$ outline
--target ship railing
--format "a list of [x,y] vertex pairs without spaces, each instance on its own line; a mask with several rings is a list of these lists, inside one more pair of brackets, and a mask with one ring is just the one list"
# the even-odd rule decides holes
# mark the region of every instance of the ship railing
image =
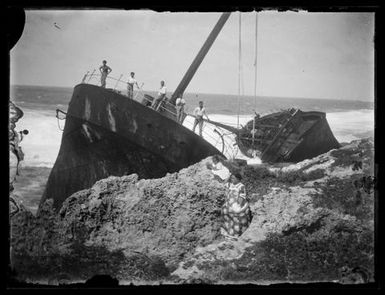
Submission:
[[[106,89],[111,89],[115,91],[124,96],[128,97],[127,85],[127,81],[123,80],[123,75],[120,75],[120,77],[116,78],[112,76],[106,76]],[[89,73],[89,71],[85,74],[83,78],[81,83],[90,84],[98,86],[101,86],[101,75],[94,70],[93,72]],[[145,96],[142,89],[143,83],[139,89],[134,88],[133,95],[133,99],[137,101],[142,102],[145,100],[152,104],[152,101]],[[159,105],[158,110],[163,110],[175,116],[176,116],[176,112],[171,111],[170,108],[172,109],[176,107],[168,101],[163,99],[163,102]],[[168,109],[166,105],[170,107]]]
[[[164,100],[160,103],[159,104],[157,110],[163,110],[171,114],[176,117],[178,113],[174,112],[168,108],[165,107],[165,105],[171,106],[169,107],[171,108],[175,108],[175,105],[171,104],[169,101],[165,100]],[[139,94],[141,101],[145,100],[149,103],[152,104],[153,100],[151,100],[145,96],[144,95],[143,93]]]
[[[234,145],[235,141],[235,134],[224,129],[209,122],[204,121],[202,128],[202,138],[204,139],[220,151],[224,155],[229,159],[234,158],[238,154],[238,150],[237,145]],[[192,114],[187,112],[186,115],[192,119],[192,124],[191,128],[186,126],[186,128],[193,130],[193,125],[195,118]],[[194,133],[199,135],[199,125],[197,125]]]
[[[114,90],[120,94],[128,97],[127,86],[127,81],[123,80],[123,74],[118,78],[113,77],[108,75],[106,78],[106,88]],[[96,69],[93,72],[89,73],[89,71],[85,74],[82,80],[82,83],[95,85],[97,86],[101,86],[101,73],[96,73]],[[158,110],[162,110],[167,112],[176,117],[176,111],[174,112],[169,109],[174,109],[175,105],[169,102],[169,101],[165,99],[158,105]],[[148,99],[144,94],[142,89],[143,83],[139,90],[134,88],[133,95],[133,99],[137,101],[142,102],[145,100],[152,104],[152,100]]]
[[[108,75],[106,78],[106,84],[105,88],[110,89],[124,96],[128,97],[127,82],[123,77],[125,75],[121,74],[118,78]],[[86,84],[90,84],[98,86],[101,86],[101,74],[96,72],[96,70],[95,70],[90,73],[89,70],[83,77],[81,83]],[[138,89],[138,90],[134,88],[133,95],[134,98],[138,96],[140,96],[140,92],[142,92],[143,82],[142,85],[140,89]]]
[[[234,158],[237,152],[232,147],[233,140],[227,138],[229,134],[225,134],[220,128],[208,123],[203,123],[202,137],[207,141],[214,146],[228,158]],[[128,98],[127,81],[124,80],[122,74],[118,78],[108,75],[106,78],[106,89],[110,89]],[[101,86],[101,75],[95,68],[90,74],[89,70],[83,77],[81,83]],[[175,105],[171,103],[165,98],[158,106],[158,111],[161,110],[166,112],[175,118],[177,114],[173,110],[175,109]],[[143,83],[139,90],[134,88],[133,95],[133,99],[141,103],[145,101],[152,105],[152,100],[146,97],[142,88]],[[188,107],[186,105],[185,108],[184,113],[191,116],[188,111]],[[195,132],[197,135],[199,131],[199,126],[197,126]],[[219,136],[213,136],[213,134],[217,134]],[[218,130],[222,131],[221,134]]]
[[[235,134],[232,133],[217,126],[215,126],[209,123],[203,123],[207,126],[203,126],[202,135],[203,138],[210,143],[215,147],[224,155],[229,159],[233,159],[238,154],[238,150],[237,145],[234,145],[235,141]],[[216,136],[213,135],[216,134]]]
[[[202,138],[218,149],[218,150],[228,158],[233,158],[237,155],[238,151],[237,149],[233,147],[234,138],[229,138],[230,133],[232,137],[236,136],[233,133],[225,131],[212,124],[204,122],[202,129]],[[172,108],[176,107],[167,100],[163,100],[158,109],[159,110],[161,109],[171,114],[176,117],[177,114],[165,106],[168,106]],[[190,116],[195,119],[193,115],[189,114],[188,106],[185,106],[184,113],[185,111],[186,116]],[[153,102],[142,94],[141,93],[143,99],[151,103]],[[199,134],[199,126],[197,126],[194,133]],[[217,134],[219,136],[213,136],[213,134]],[[221,129],[221,132],[217,131]]]
[[[232,149],[228,146],[232,145],[228,141],[230,140],[224,138],[223,135],[229,135],[230,133],[226,134],[218,132],[218,129],[222,129],[209,123],[203,123],[204,125],[202,128],[202,138],[204,139],[214,146],[227,157],[235,157],[234,149]],[[167,100],[163,100],[158,109],[161,109],[175,116],[176,116],[176,112],[171,111],[171,110],[165,106],[176,107]],[[190,116],[194,118],[189,112],[188,108],[186,105],[184,111],[186,116]],[[142,98],[152,104],[152,100],[149,99],[142,94],[141,95]],[[195,132],[198,136],[199,126],[197,126]],[[218,137],[212,135],[214,134],[218,134]],[[209,131],[206,130],[209,129]],[[232,142],[232,140],[229,141]],[[191,129],[192,131],[192,126]]]

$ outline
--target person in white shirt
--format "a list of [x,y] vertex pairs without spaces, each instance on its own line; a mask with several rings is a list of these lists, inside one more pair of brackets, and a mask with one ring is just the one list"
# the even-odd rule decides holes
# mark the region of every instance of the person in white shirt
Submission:
[[193,128],[193,132],[195,132],[195,129],[198,124],[199,124],[199,136],[203,137],[202,136],[203,122],[203,116],[204,116],[209,120],[204,107],[203,106],[203,101],[199,101],[199,106],[194,109],[194,113],[193,114],[195,118]]
[[186,102],[181,93],[180,98],[179,96],[176,100],[175,106],[176,104],[177,119],[178,123],[182,124],[183,123],[184,115],[184,106]]
[[167,87],[166,89],[165,83],[166,82],[162,81],[160,82],[161,86],[158,92],[158,96],[157,98],[153,100],[152,105],[151,107],[156,110],[158,110],[161,105],[162,102],[165,97],[167,92]]
[[229,180],[231,174],[228,168],[224,166],[222,162],[224,160],[218,155],[214,155],[212,158],[212,164],[208,163],[207,168],[211,170],[214,175],[214,179],[215,179],[222,183]]
[[127,82],[127,94],[130,99],[133,99],[133,90],[135,83],[138,89],[140,88],[134,76],[135,76],[135,73],[133,72],[131,72]]

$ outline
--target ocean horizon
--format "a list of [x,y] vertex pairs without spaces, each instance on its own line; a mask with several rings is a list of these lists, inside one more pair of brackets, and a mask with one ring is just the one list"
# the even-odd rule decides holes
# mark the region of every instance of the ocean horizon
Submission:
[[[215,114],[238,115],[238,99],[239,101],[239,115],[251,115],[255,112],[265,114],[279,111],[285,109],[298,108],[304,111],[339,112],[364,109],[374,110],[374,101],[348,100],[286,97],[264,96],[252,96],[244,95],[239,99],[239,95],[225,94],[195,93],[187,92],[183,95],[186,100],[186,111],[190,112],[197,106],[199,101],[203,100],[208,113]],[[54,109],[59,108],[66,112],[67,107],[72,96],[73,88],[67,87],[30,86],[22,85],[11,85],[10,90],[11,99],[22,106],[35,109]],[[145,90],[141,93],[146,93],[152,96],[156,96],[156,91]],[[122,93],[125,94],[125,89],[121,89]]]
[[[306,97],[284,96],[262,95],[257,95],[257,98],[274,98],[297,99],[302,99],[309,100],[307,99],[320,100],[327,100],[332,101],[336,100],[351,101],[355,101],[363,103],[374,103],[374,98],[358,99],[348,99],[334,98],[312,97]],[[13,84],[9,86],[11,89],[19,87],[42,88],[53,88],[65,90],[67,91],[70,90],[72,91],[77,84],[73,86],[66,86],[44,85],[37,85],[17,84]],[[214,93],[204,92],[200,92],[186,91],[185,94],[190,95],[196,95],[200,96],[209,95],[214,95],[229,96],[234,97],[234,96],[238,97],[238,94]],[[251,95],[241,94],[240,97],[256,98],[252,95]],[[156,90],[146,90],[145,88],[144,92],[148,92],[155,93],[158,91]],[[168,90],[168,93],[173,93],[175,90]]]

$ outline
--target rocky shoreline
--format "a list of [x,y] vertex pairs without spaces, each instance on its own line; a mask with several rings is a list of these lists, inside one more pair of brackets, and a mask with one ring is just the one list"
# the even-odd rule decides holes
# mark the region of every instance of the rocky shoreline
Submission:
[[135,174],[121,177],[111,177],[98,181],[92,188],[75,193],[65,201],[59,212],[54,211],[51,200],[46,201],[35,216],[22,206],[15,195],[10,196],[19,210],[10,217],[11,227],[11,266],[17,280],[52,285],[84,282],[96,275],[108,275],[119,280],[120,284],[158,284],[203,283],[218,284],[241,283],[264,284],[283,282],[321,282],[362,283],[374,281],[374,145],[372,139],[362,139],[309,160],[287,166],[267,165],[252,166],[229,163],[241,171],[249,197],[253,218],[249,228],[239,239],[225,240],[220,234],[220,210],[225,194],[225,186],[215,180],[205,164],[212,160],[208,158],[196,164],[159,179],[139,179]]

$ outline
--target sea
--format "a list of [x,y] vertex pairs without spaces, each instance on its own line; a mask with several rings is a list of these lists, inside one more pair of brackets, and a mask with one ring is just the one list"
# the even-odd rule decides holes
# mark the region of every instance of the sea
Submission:
[[[26,206],[30,208],[35,213],[50,171],[56,159],[60,147],[62,132],[65,121],[56,119],[56,108],[66,112],[72,95],[73,88],[37,86],[12,85],[10,89],[10,99],[23,110],[24,115],[16,125],[17,130],[27,129],[29,133],[21,143],[25,156],[22,166],[21,173],[15,185],[15,190],[22,198]],[[235,127],[244,125],[252,119],[254,112],[263,115],[291,108],[298,108],[304,111],[321,111],[326,113],[327,120],[336,139],[341,143],[349,142],[353,140],[374,136],[374,101],[345,100],[341,99],[314,99],[285,97],[245,96],[222,94],[185,93],[184,97],[186,101],[186,112],[191,114],[199,101],[203,101],[210,120],[227,124]],[[205,124],[203,137],[219,149],[223,151],[223,142],[217,132],[215,127]],[[234,139],[229,135],[224,134],[226,148],[225,153],[226,157],[245,158],[234,146]],[[191,129],[193,124],[193,118],[188,116],[184,122],[184,126]],[[155,91],[144,91],[154,97]]]

